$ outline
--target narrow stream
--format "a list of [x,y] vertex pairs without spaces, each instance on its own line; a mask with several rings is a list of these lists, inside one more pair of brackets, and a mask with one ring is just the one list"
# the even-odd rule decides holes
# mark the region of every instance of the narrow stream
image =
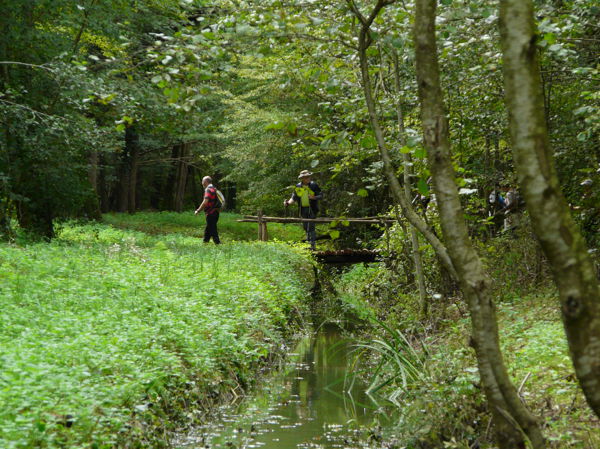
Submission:
[[358,378],[348,375],[349,365],[353,358],[351,344],[341,336],[340,330],[335,325],[325,325],[315,335],[301,339],[284,368],[269,376],[257,390],[238,404],[223,407],[218,419],[178,439],[173,446],[180,448],[192,449],[211,448],[253,448],[276,449],[313,448],[351,448],[382,447],[378,442],[383,432],[389,438],[393,419],[388,416],[384,407],[378,404],[375,399],[365,393],[366,387]]

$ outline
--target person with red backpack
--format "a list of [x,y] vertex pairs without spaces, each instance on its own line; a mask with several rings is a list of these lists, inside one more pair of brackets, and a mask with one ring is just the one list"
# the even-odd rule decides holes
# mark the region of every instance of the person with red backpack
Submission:
[[200,206],[196,209],[195,214],[196,216],[200,211],[204,210],[206,218],[206,225],[204,235],[204,243],[209,243],[211,238],[212,238],[215,244],[221,244],[218,233],[217,224],[219,218],[220,210],[222,206],[222,202],[218,194],[219,193],[215,186],[212,183],[212,178],[206,175],[201,182],[205,190],[203,201]]

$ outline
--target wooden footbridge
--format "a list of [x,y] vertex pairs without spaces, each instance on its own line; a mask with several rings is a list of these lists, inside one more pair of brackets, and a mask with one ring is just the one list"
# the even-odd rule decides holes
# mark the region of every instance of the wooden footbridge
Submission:
[[[268,241],[268,234],[267,223],[316,223],[314,224],[338,223],[347,226],[353,223],[357,223],[371,225],[380,225],[384,227],[389,247],[389,227],[398,221],[390,217],[368,217],[356,218],[340,217],[336,218],[324,217],[320,217],[312,219],[296,217],[277,217],[265,216],[259,211],[257,215],[246,215],[241,219],[236,220],[240,222],[258,223],[258,240],[263,241]],[[374,262],[380,259],[380,253],[376,251],[361,249],[342,249],[344,250],[316,251],[313,253],[316,259],[324,263],[333,264],[346,264],[351,263]]]

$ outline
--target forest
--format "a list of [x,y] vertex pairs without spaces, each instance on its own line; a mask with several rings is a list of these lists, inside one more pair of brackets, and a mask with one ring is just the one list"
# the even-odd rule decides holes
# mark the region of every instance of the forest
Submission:
[[[600,439],[600,3],[595,0],[146,0],[4,0],[0,52],[0,448],[306,448],[599,448]],[[320,188],[316,251],[309,249],[302,225],[289,223],[303,207],[284,206],[302,175],[308,173]],[[203,244],[204,213],[193,215],[204,199],[207,175],[226,197],[218,224],[223,245]],[[332,368],[332,379],[293,386],[305,374],[280,377],[312,365]],[[330,265],[322,255],[358,252],[372,254],[374,262]],[[260,406],[298,422],[295,441],[272,416],[257,422]],[[254,216],[280,217],[258,242]],[[306,414],[329,431],[312,433]],[[295,399],[307,410],[281,411]],[[229,413],[253,415],[229,425]],[[347,350],[343,369],[332,365],[341,353]]]

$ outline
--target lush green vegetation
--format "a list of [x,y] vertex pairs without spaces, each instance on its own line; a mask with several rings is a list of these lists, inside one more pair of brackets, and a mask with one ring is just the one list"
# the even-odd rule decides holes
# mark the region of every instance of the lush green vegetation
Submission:
[[[371,337],[381,334],[381,346],[371,348],[372,361],[393,379],[387,387],[409,416],[425,400],[436,405],[421,436],[435,446],[488,445],[546,448],[543,432],[559,445],[584,445],[586,431],[597,434],[597,421],[581,422],[592,415],[573,391],[577,380],[597,418],[600,414],[600,358],[593,342],[600,338],[600,269],[600,172],[599,9],[597,0],[402,0],[352,0],[333,2],[230,0],[52,0],[6,0],[0,25],[0,189],[1,291],[10,304],[0,312],[3,355],[0,380],[24,387],[20,394],[0,390],[1,400],[24,401],[20,408],[0,407],[4,422],[28,425],[28,434],[8,427],[2,431],[28,443],[108,444],[110,428],[139,437],[138,414],[146,424],[161,413],[151,378],[185,402],[193,373],[235,373],[243,380],[268,344],[236,321],[254,294],[265,295],[267,320],[260,322],[260,307],[248,316],[272,339],[289,315],[286,303],[301,308],[299,279],[281,279],[303,257],[289,247],[240,243],[217,248],[199,244],[204,219],[188,212],[202,200],[201,177],[210,174],[227,197],[228,208],[219,225],[225,242],[254,240],[256,225],[235,223],[236,213],[292,214],[282,206],[302,169],[310,169],[324,192],[320,213],[331,216],[394,216],[398,222],[384,239],[377,227],[340,226],[333,246],[379,247],[384,261],[375,269],[356,268],[344,275],[338,287],[345,306],[365,319],[378,318]],[[205,322],[193,331],[186,303],[213,318],[224,312],[222,344],[194,353]],[[404,372],[403,364],[385,362],[395,341],[426,374],[397,385]],[[299,226],[269,225],[270,237],[292,242],[303,237]],[[162,328],[156,320],[162,301],[172,301],[173,330]],[[552,310],[562,311],[574,371],[567,362],[560,338],[559,324]],[[525,7],[526,32],[500,12],[510,7]],[[499,302],[501,341],[507,361],[505,371],[495,329],[494,300]],[[97,356],[109,369],[96,365],[94,351],[114,351],[114,366]],[[520,72],[517,54],[528,55],[527,77]],[[230,337],[235,334],[235,351],[219,355]],[[520,42],[528,42],[527,51],[508,51]],[[514,98],[535,102],[519,110]],[[500,194],[514,197],[513,205],[499,202]],[[151,306],[147,309],[129,299],[135,295]],[[402,423],[416,435],[413,417]],[[530,371],[522,390],[524,402],[515,391]],[[481,372],[474,372],[473,345]],[[538,131],[518,133],[519,124]],[[230,295],[238,306],[227,313]],[[46,399],[62,386],[56,401]],[[112,226],[84,223],[103,220]],[[29,366],[42,371],[27,376]],[[35,235],[46,243],[28,241]]]
[[[368,322],[359,346],[370,350],[360,352],[365,369],[362,374],[370,380],[372,389],[386,396],[397,405],[400,415],[398,431],[402,436],[400,445],[410,447],[443,447],[461,449],[477,444],[487,448],[490,422],[485,413],[486,407],[473,351],[469,349],[470,327],[466,306],[452,295],[436,294],[429,321],[420,320],[418,301],[405,273],[395,264],[359,265],[342,274],[334,286],[345,310]],[[600,436],[593,414],[589,408],[574,376],[560,315],[556,307],[556,289],[548,283],[545,263],[539,267],[534,243],[525,234],[517,238],[500,236],[480,251],[493,270],[498,307],[501,342],[511,377],[524,399],[543,416],[546,434],[553,448],[593,448],[600,444]]]
[[[195,237],[202,237],[204,231],[205,221],[204,216],[194,216],[193,211],[182,213],[166,212],[138,213],[133,215],[116,213],[103,215],[103,220],[115,227],[129,229],[133,229],[153,235],[175,233]],[[218,224],[219,233],[223,242],[257,240],[257,225],[252,223],[239,223],[235,221],[243,217],[233,213],[221,213]],[[301,241],[304,237],[304,232],[299,224],[284,224],[270,223],[268,227],[269,238],[281,241]]]
[[243,389],[251,383],[256,369],[275,353],[292,328],[289,323],[304,313],[312,271],[304,254],[285,245],[249,243],[203,245],[198,238],[175,234],[156,236],[100,224],[90,225],[65,224],[52,242],[0,246],[0,446],[4,448],[95,448],[124,447],[135,441],[157,447],[163,444],[158,431],[192,418],[219,395]]

